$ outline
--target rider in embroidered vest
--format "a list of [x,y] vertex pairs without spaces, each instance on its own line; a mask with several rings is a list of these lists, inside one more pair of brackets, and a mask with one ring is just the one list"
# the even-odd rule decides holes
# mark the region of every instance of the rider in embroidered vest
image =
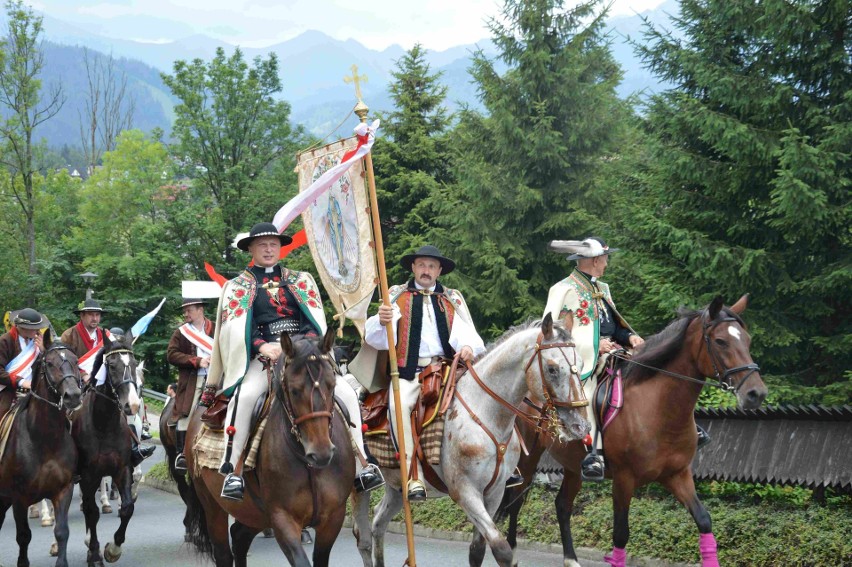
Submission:
[[[202,403],[210,403],[213,395],[219,391],[231,397],[226,418],[226,431],[230,438],[220,472],[226,475],[221,497],[242,501],[244,489],[243,478],[235,473],[248,440],[251,415],[258,399],[268,390],[264,364],[272,364],[283,354],[279,339],[281,333],[321,336],[326,332],[326,323],[317,286],[309,273],[291,271],[278,265],[281,247],[291,242],[290,236],[280,235],[272,223],[259,223],[252,228],[249,234],[236,241],[237,248],[251,253],[254,265],[224,285],[217,312],[213,353]],[[357,490],[370,490],[384,484],[376,466],[370,465],[359,472],[354,484]],[[358,411],[357,394],[344,380],[338,380],[334,396],[345,400],[351,415]],[[350,426],[350,432],[358,445],[363,446],[362,431]]]
[[[544,314],[550,313],[555,318],[573,310],[576,321],[572,334],[584,363],[583,373],[584,389],[587,399],[593,400],[598,375],[603,371],[608,355],[617,350],[638,348],[644,341],[630,326],[617,310],[608,285],[600,280],[608,266],[608,255],[618,250],[608,247],[603,239],[593,236],[581,241],[553,241],[549,247],[556,252],[571,252],[566,259],[577,261],[577,266],[567,278],[554,285],[550,290]],[[593,450],[582,462],[582,475],[585,480],[604,480],[604,460],[597,450]],[[699,445],[705,444],[710,439],[699,427]],[[596,443],[597,427],[593,420],[593,437]]]
[[47,328],[49,324],[46,318],[34,309],[26,308],[11,314],[12,329],[0,337],[0,421],[7,412],[14,401],[16,388],[29,389],[31,384],[32,376],[32,366],[37,356],[44,351],[44,341],[41,330]]
[[186,323],[174,331],[167,348],[167,361],[179,369],[179,377],[175,393],[171,417],[167,425],[176,428],[176,442],[178,454],[175,460],[175,470],[186,471],[186,462],[184,452],[184,447],[191,409],[197,405],[207,374],[211,359],[214,327],[213,323],[205,317],[204,309],[207,304],[206,300],[198,298],[184,298],[181,306]]
[[[60,337],[60,341],[69,347],[78,357],[78,362],[84,382],[88,383],[93,364],[97,353],[103,348],[104,338],[113,336],[108,330],[99,326],[104,311],[99,302],[89,297],[73,312],[79,315],[80,321],[75,325],[65,330]],[[129,423],[133,432],[131,436],[131,463],[134,468],[144,460],[154,453],[156,447],[140,445],[137,431],[133,424]]]
[[[402,407],[404,439],[407,457],[411,458],[413,451],[413,440],[410,416],[418,399],[421,387],[417,378],[421,370],[441,357],[452,357],[458,352],[463,360],[469,361],[485,352],[485,347],[473,324],[463,297],[457,290],[444,288],[437,278],[452,271],[456,264],[443,256],[435,246],[423,246],[414,253],[402,257],[400,265],[414,274],[406,285],[394,286],[389,290],[392,306],[381,305],[377,314],[366,320],[365,341],[371,347],[381,350],[388,349],[385,325],[392,324],[396,326],[395,338],[400,378],[400,399]],[[426,488],[421,480],[422,474],[417,463],[407,487],[409,501],[426,499]],[[395,422],[394,397],[390,396],[390,417]]]

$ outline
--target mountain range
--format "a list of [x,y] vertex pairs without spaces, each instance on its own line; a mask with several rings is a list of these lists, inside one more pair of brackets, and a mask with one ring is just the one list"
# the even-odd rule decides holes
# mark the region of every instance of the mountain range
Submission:
[[[83,47],[101,54],[113,54],[119,72],[125,73],[136,102],[133,126],[148,131],[157,126],[169,133],[176,101],[160,77],[160,72],[171,73],[174,60],[211,59],[219,46],[231,53],[234,46],[206,36],[197,35],[166,43],[147,43],[101,36],[44,13],[45,65],[41,78],[44,85],[60,82],[67,98],[60,113],[41,127],[36,136],[47,138],[49,146],[80,145],[79,114],[85,102],[86,78],[83,60]],[[279,59],[283,89],[281,96],[292,105],[292,121],[303,125],[312,133],[319,136],[331,134],[354,105],[352,86],[343,82],[343,77],[351,74],[351,65],[357,65],[359,74],[369,78],[362,86],[363,99],[370,105],[372,112],[392,110],[393,106],[387,89],[397,62],[406,51],[395,44],[381,51],[370,49],[351,39],[343,41],[332,38],[319,31],[308,31],[292,39],[264,48],[242,48],[248,60],[275,52]],[[640,40],[643,18],[655,25],[670,28],[670,15],[678,12],[678,0],[669,0],[657,8],[639,15],[613,17],[606,22],[611,32],[613,54],[624,70],[624,79],[618,90],[621,96],[659,90],[660,84],[637,60],[627,39]],[[448,87],[447,106],[451,111],[464,104],[479,107],[476,89],[468,73],[472,54],[478,49],[491,58],[498,52],[490,40],[485,39],[475,44],[461,45],[442,51],[427,51],[426,58],[432,71],[442,73],[441,81]],[[355,122],[353,117],[350,125],[339,130],[346,133]]]

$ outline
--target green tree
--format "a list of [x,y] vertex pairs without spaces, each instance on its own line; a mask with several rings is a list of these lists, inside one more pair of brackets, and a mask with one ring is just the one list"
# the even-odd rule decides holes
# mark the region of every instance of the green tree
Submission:
[[392,282],[402,281],[409,275],[396,264],[396,259],[428,240],[432,213],[428,198],[451,178],[447,165],[449,151],[446,133],[450,120],[444,105],[447,88],[440,83],[441,73],[431,73],[425,59],[426,51],[418,43],[396,63],[396,70],[391,73],[395,80],[388,86],[396,109],[382,116],[382,132],[388,137],[378,139],[373,150],[379,205],[383,224],[386,228],[386,257],[391,260],[390,277]]
[[[60,86],[55,86],[45,100],[40,99],[41,82],[38,77],[44,65],[44,60],[41,48],[42,18],[34,14],[31,8],[25,6],[21,0],[6,2],[7,23],[5,36],[0,41],[0,105],[3,109],[4,118],[0,124],[0,135],[5,143],[3,161],[12,173],[6,192],[13,195],[24,216],[24,235],[27,246],[28,274],[36,275],[35,193],[33,177],[37,170],[36,147],[33,138],[34,130],[57,113],[65,101]],[[26,295],[31,296],[31,286],[27,286]],[[17,178],[21,179],[20,186],[13,181]]]
[[[674,87],[649,99],[646,127],[652,139],[643,163],[638,164],[622,203],[625,235],[635,248],[631,297],[647,319],[662,323],[678,304],[701,305],[718,293],[732,301],[747,291],[753,295],[747,319],[752,323],[753,351],[767,374],[781,376],[802,385],[825,385],[837,381],[852,368],[852,254],[852,209],[849,198],[852,137],[852,74],[850,68],[852,7],[845,1],[772,1],[756,3],[684,0],[675,23],[683,39],[647,25],[645,43],[638,47],[646,66]],[[835,400],[848,402],[849,383],[835,387]]]
[[[277,160],[286,159],[291,171],[295,164],[293,158],[302,129],[290,126],[290,105],[274,97],[282,89],[277,56],[271,53],[267,59],[255,58],[252,67],[245,61],[242,52],[237,48],[229,58],[220,47],[209,64],[199,59],[175,62],[173,75],[162,74],[163,80],[180,102],[175,108],[176,116],[173,133],[178,142],[172,152],[183,158],[192,169],[192,185],[199,184],[212,194],[217,208],[209,213],[220,223],[219,250],[224,250],[227,260],[231,260],[231,242],[235,234],[257,221],[270,219],[277,208],[284,204],[279,192],[267,182],[270,169]],[[291,187],[295,187],[295,175],[291,173],[285,181]]]
[[507,69],[501,76],[481,51],[474,55],[472,73],[487,114],[464,110],[454,136],[452,171],[458,181],[433,197],[438,211],[436,241],[459,261],[459,269],[451,277],[465,292],[479,326],[489,334],[500,333],[512,323],[541,313],[549,286],[566,276],[570,268],[562,258],[545,250],[550,239],[581,238],[604,224],[606,171],[618,152],[622,128],[629,115],[629,106],[617,98],[615,89],[622,75],[611,54],[603,28],[606,12],[597,1],[584,2],[568,10],[561,0],[507,0],[501,18],[490,21],[494,42]]

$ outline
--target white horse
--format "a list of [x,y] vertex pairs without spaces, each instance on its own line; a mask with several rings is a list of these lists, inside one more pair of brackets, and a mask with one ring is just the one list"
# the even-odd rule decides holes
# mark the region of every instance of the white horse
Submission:
[[[465,512],[474,525],[474,536],[470,548],[471,564],[481,564],[487,541],[500,567],[512,567],[513,551],[491,518],[500,504],[506,481],[518,463],[521,447],[513,425],[528,390],[543,407],[543,427],[550,428],[563,442],[586,437],[590,429],[585,408],[588,403],[583,394],[580,379],[583,365],[570,336],[574,315],[570,313],[563,324],[554,325],[548,313],[541,325],[525,325],[510,331],[473,365],[473,370],[458,380],[453,400],[445,413],[441,465],[433,467],[449,490],[449,495]],[[388,523],[400,511],[402,504],[400,469],[383,469],[387,485],[382,500],[375,510],[371,529],[369,518],[369,497],[353,493],[354,532],[365,567],[384,567],[383,542]],[[446,496],[427,484],[427,496]]]

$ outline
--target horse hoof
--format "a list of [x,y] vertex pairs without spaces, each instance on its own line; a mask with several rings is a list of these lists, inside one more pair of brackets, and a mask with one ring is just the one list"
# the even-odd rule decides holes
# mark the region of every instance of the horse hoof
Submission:
[[54,541],[51,546],[49,552],[50,557],[54,557],[58,556],[58,543]]
[[110,542],[105,545],[103,556],[105,560],[110,563],[114,563],[119,560],[122,554],[122,550],[120,546],[117,546]]
[[112,508],[110,504],[103,504],[101,510],[103,514],[110,514],[113,512]]
[[43,518],[41,521],[41,526],[44,527],[48,527],[53,526],[54,522],[55,521],[51,518]]

